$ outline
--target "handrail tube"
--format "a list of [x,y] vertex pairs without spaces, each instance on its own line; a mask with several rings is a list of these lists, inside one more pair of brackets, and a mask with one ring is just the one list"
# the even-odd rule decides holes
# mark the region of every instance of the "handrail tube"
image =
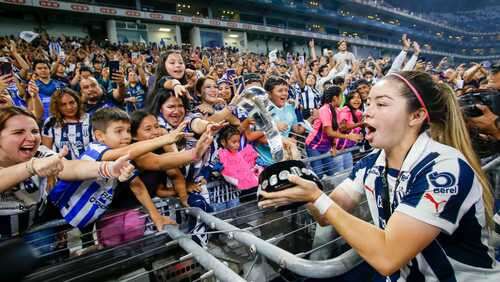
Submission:
[[495,168],[496,166],[500,165],[500,157],[498,157],[493,160],[489,162],[483,166],[482,165],[482,169],[486,172],[491,169]]
[[166,225],[165,229],[168,234],[173,240],[177,240],[179,245],[187,252],[192,254],[197,262],[201,264],[205,269],[212,270],[217,278],[222,281],[233,282],[242,282],[247,281],[235,273],[227,266],[205,250],[188,237],[175,226],[171,225]]
[[349,148],[339,151],[334,155],[333,155],[329,152],[318,156],[306,158],[302,160],[303,162],[307,163],[325,158],[326,157],[333,157],[341,155],[349,152],[353,152],[358,150],[362,147],[356,146]]
[[243,230],[240,232],[233,232],[238,228],[207,213],[198,208],[191,208],[187,210],[187,213],[198,218],[205,223],[213,227],[217,230],[227,232],[236,240],[241,243],[256,250],[256,252],[277,263],[282,267],[300,275],[313,278],[327,278],[340,275],[349,271],[362,262],[361,257],[352,249],[332,259],[320,261],[314,261],[300,258],[295,255],[259,238],[251,233]]

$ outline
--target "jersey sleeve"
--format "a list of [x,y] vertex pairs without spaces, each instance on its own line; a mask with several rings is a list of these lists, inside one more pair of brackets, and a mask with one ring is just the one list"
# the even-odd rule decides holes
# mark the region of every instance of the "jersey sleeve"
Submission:
[[53,130],[54,123],[53,118],[47,118],[44,123],[42,129],[42,136],[47,137],[54,138],[53,134]]
[[319,111],[319,118],[321,122],[323,127],[330,126],[331,128],[332,124],[332,113],[331,113],[329,108],[327,107],[321,107]]
[[416,175],[410,178],[405,194],[401,199],[399,204],[395,211],[398,211],[422,221],[426,223],[437,227],[449,234],[454,232],[463,216],[472,206],[482,199],[481,192],[482,190],[473,170],[468,163],[461,159],[456,158],[454,159],[447,159],[438,161],[434,164],[429,165]]
[[110,149],[109,147],[103,144],[96,143],[93,143],[89,144],[88,149],[81,155],[80,159],[85,160],[101,161],[104,154],[104,153]]

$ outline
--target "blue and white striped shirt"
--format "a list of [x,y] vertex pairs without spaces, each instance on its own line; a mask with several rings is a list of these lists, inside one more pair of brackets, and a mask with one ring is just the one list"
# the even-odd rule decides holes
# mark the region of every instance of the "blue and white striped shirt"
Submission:
[[[493,249],[488,245],[489,234],[486,227],[485,213],[482,195],[482,187],[475,173],[463,155],[455,149],[432,140],[426,133],[422,133],[415,142],[404,161],[400,171],[388,169],[387,183],[389,190],[391,210],[399,212],[440,229],[441,233],[420,253],[391,278],[400,281],[497,281],[500,276],[500,265],[495,262]],[[360,199],[361,195],[366,195],[373,221],[379,228],[384,229],[390,215],[384,215],[383,200],[385,165],[385,151],[378,150],[359,161],[348,178],[338,186],[355,199]]]
[[[75,227],[82,228],[96,221],[109,207],[113,198],[114,191],[117,186],[117,179],[106,179],[100,178],[81,181],[66,181],[62,180],[57,183],[48,196],[49,200],[60,210],[61,214],[68,223]],[[100,161],[104,153],[111,148],[105,145],[97,143],[91,143],[87,149],[80,158],[82,160]]]
[[81,154],[85,151],[93,139],[92,129],[90,121],[90,114],[84,113],[79,122],[72,122],[64,123],[62,127],[56,124],[54,116],[47,119],[43,127],[43,136],[51,138],[53,142],[52,150],[59,152],[64,146],[68,147],[70,153],[65,157],[68,159],[78,159]]

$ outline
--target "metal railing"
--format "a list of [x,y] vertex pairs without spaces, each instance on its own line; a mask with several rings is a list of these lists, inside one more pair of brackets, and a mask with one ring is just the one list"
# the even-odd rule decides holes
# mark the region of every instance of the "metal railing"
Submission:
[[[223,213],[248,207],[256,206],[257,199],[244,204],[212,214],[207,213],[198,208],[182,208],[177,204],[169,208],[170,213],[181,211],[202,221],[216,231],[207,231],[206,234],[222,233],[227,234],[229,239],[234,239],[249,248],[251,253],[263,256],[276,263],[282,268],[303,276],[313,278],[324,278],[336,276],[346,273],[362,262],[361,258],[352,248],[340,255],[328,260],[314,261],[303,258],[320,248],[324,248],[334,243],[341,238],[341,236],[309,251],[294,254],[275,245],[275,243],[292,234],[303,231],[315,225],[314,221],[302,225],[285,234],[274,236],[268,239],[262,239],[250,232],[273,222],[284,220],[288,220],[302,214],[307,214],[305,208],[265,222],[251,228],[239,228],[233,223],[245,217],[244,221],[264,215],[268,210],[254,210],[237,217],[223,218]],[[202,275],[202,278],[212,276],[212,275],[223,281],[246,281],[210,253],[210,251],[199,246],[189,237],[193,234],[183,233],[177,226],[166,226],[164,231],[155,233],[158,236],[167,234],[174,240],[157,248],[164,248],[177,244],[189,254],[166,264],[171,265],[193,258],[209,271]],[[482,169],[487,173],[495,175],[500,168],[500,156],[483,165]],[[34,228],[29,231],[33,232],[66,225],[63,220],[57,220]],[[340,172],[325,180],[332,186],[338,185],[347,175],[348,171]],[[500,247],[500,235],[492,231],[490,244],[495,247]],[[317,157],[302,159],[307,163],[323,158],[332,157],[329,153]],[[159,267],[145,273],[141,273],[125,280],[127,281],[132,279],[160,269]],[[336,155],[356,151],[358,147],[340,151]],[[498,180],[493,182],[493,186],[498,189]],[[257,194],[251,194],[244,197],[253,197]],[[114,249],[107,249],[100,252],[108,252]],[[152,249],[156,251],[160,249]]]
[[242,282],[247,280],[242,278],[237,274],[233,272],[230,268],[223,263],[201,247],[183,233],[177,227],[169,225],[165,227],[165,229],[169,236],[177,242],[184,250],[190,254],[206,269],[213,271],[213,275],[215,275],[218,279],[222,281],[233,282]]
[[281,268],[285,268],[295,273],[306,277],[317,278],[327,278],[343,274],[349,271],[362,262],[361,257],[352,249],[337,257],[328,260],[318,261],[308,260],[297,256],[276,246],[269,242],[265,241],[245,230],[238,230],[238,228],[224,221],[205,212],[198,208],[192,208],[187,211],[190,215],[197,217],[212,228],[220,231],[227,232],[229,237],[249,247],[253,251],[262,255],[278,264]]

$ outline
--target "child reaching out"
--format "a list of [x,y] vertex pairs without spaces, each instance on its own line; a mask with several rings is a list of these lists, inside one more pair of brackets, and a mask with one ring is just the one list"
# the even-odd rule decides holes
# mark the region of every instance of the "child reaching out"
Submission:
[[258,176],[262,170],[261,166],[256,165],[257,153],[251,145],[247,144],[244,148],[240,150],[240,130],[233,126],[228,126],[221,130],[219,142],[222,147],[218,153],[219,159],[223,167],[221,173],[226,181],[236,186],[240,190],[246,190],[258,186]]
[[[148,140],[131,144],[130,119],[126,112],[116,108],[99,109],[92,117],[92,126],[96,142],[90,144],[88,149],[79,157],[84,160],[105,161],[115,160],[121,156],[128,154],[131,160],[169,144],[173,144],[184,137],[184,133],[176,131]],[[110,207],[111,202],[118,186],[118,182],[110,178],[104,169],[101,178],[84,181],[59,181],[50,193],[48,197],[60,211],[65,220],[71,225],[77,227],[84,233],[90,232],[93,226],[93,222],[97,221]],[[99,241],[105,246],[114,245],[143,235],[140,230],[144,220],[140,215],[133,212],[125,212],[109,221],[105,219],[99,224],[102,230],[98,234]],[[138,177],[133,176],[129,181],[129,188],[137,199],[146,209],[157,228],[161,230],[164,224],[175,224],[173,220],[160,214],[154,205],[143,181]],[[133,221],[136,232],[132,235],[126,233],[125,219],[129,222]],[[118,228],[119,233],[115,232]]]

